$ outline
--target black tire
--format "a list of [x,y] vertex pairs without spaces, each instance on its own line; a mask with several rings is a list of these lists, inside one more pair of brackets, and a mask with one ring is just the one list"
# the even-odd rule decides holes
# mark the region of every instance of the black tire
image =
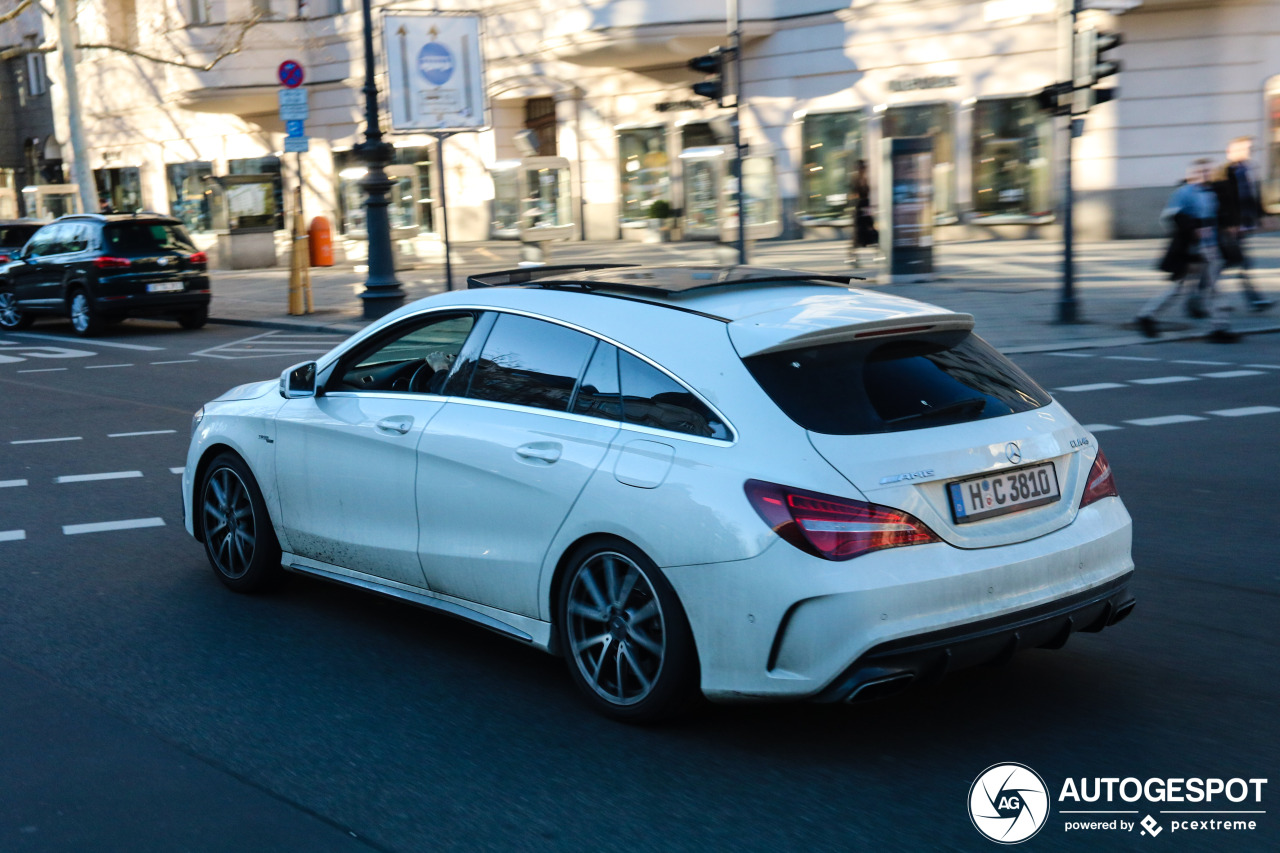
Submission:
[[253,476],[241,458],[231,453],[223,453],[214,459],[206,471],[197,496],[195,512],[202,530],[206,553],[215,574],[226,586],[238,592],[249,593],[271,589],[279,583],[284,573],[281,563],[281,550],[262,496]]
[[101,313],[94,305],[86,290],[82,288],[76,288],[71,292],[68,302],[68,311],[73,329],[79,337],[93,337],[99,335],[107,325]]
[[22,311],[17,302],[16,296],[11,285],[0,284],[0,329],[8,331],[24,329],[31,325],[32,319],[30,314]]
[[206,325],[208,318],[208,309],[206,305],[202,307],[185,311],[177,316],[177,321],[182,328],[188,330],[194,330],[199,329]]
[[614,719],[635,724],[666,720],[687,711],[698,697],[699,668],[692,633],[679,599],[657,566],[639,550],[623,541],[598,541],[581,546],[570,556],[560,587],[557,631],[572,679],[596,711]]

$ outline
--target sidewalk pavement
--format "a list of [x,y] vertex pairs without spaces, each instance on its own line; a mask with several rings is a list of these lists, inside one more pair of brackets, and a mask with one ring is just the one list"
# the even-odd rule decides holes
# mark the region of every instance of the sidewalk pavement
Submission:
[[[1002,351],[1010,353],[1128,345],[1147,341],[1132,322],[1144,302],[1168,286],[1167,276],[1154,268],[1164,249],[1164,240],[1126,240],[1077,245],[1075,258],[1076,324],[1057,324],[1061,291],[1062,248],[1060,242],[1031,239],[941,243],[933,249],[937,281],[912,284],[876,284],[876,266],[849,267],[846,241],[764,241],[749,247],[748,258],[751,265],[868,275],[865,286],[975,315],[977,332]],[[299,331],[330,331],[347,335],[366,326],[360,294],[368,274],[362,266],[349,265],[311,269],[314,314],[288,316],[288,268],[212,272],[211,321]],[[548,263],[717,263],[715,244],[697,242],[656,244],[616,241],[551,243]],[[465,289],[467,275],[517,267],[520,245],[510,240],[453,245],[453,289]],[[1270,298],[1280,299],[1280,233],[1254,235],[1248,244],[1254,285]],[[1234,269],[1225,274],[1222,287],[1234,330],[1245,333],[1280,332],[1280,307],[1258,315],[1247,310]],[[409,301],[445,290],[443,262],[396,272]],[[1208,321],[1187,319],[1178,304],[1162,315],[1162,340],[1199,337],[1209,333]]]

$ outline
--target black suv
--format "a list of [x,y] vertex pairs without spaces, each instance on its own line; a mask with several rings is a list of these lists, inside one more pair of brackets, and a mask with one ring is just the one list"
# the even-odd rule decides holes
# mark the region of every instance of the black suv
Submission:
[[210,294],[206,255],[193,244],[181,221],[158,214],[79,214],[65,216],[40,228],[8,264],[0,266],[0,331],[24,328],[38,314],[68,315],[77,334],[88,337],[100,333],[106,325],[129,316],[158,316],[176,319],[184,328],[197,329],[206,323]]

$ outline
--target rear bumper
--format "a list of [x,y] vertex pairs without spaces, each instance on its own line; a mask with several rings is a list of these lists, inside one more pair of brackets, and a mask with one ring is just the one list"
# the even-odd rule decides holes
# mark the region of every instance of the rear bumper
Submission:
[[98,297],[95,301],[96,306],[105,314],[140,316],[161,316],[172,315],[208,306],[212,298],[209,290],[188,290],[179,292],[120,295],[105,295]]
[[1049,604],[946,630],[937,631],[884,643],[869,650],[812,700],[819,702],[850,702],[879,698],[910,686],[935,680],[950,672],[975,665],[1005,663],[1019,650],[1031,648],[1060,649],[1075,631],[1097,632],[1128,617],[1136,601],[1128,590],[1131,572],[1098,588]]

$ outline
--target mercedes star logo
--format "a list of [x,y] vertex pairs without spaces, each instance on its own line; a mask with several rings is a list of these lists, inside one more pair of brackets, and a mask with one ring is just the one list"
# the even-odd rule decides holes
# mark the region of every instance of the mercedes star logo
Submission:
[[1022,452],[1016,442],[1008,442],[1005,447],[1005,454],[1010,463],[1017,464],[1022,461]]

